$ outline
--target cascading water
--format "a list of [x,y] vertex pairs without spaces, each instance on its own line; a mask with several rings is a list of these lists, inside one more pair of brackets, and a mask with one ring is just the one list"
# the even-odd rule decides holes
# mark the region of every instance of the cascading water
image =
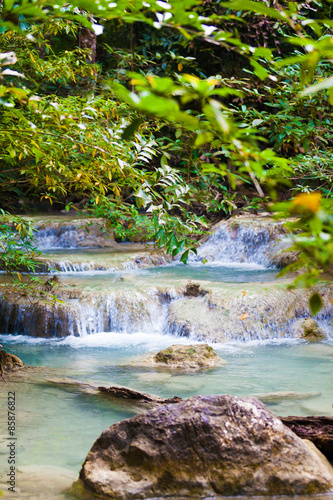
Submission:
[[54,227],[52,228],[46,228],[44,229],[40,228],[34,234],[39,250],[45,250],[57,248],[78,248],[78,243],[84,239],[84,237],[80,238],[76,227],[62,227],[61,229]]
[[194,261],[205,259],[209,262],[230,263],[254,263],[265,267],[274,266],[274,257],[285,248],[291,244],[287,237],[282,223],[277,223],[273,221],[261,220],[245,220],[242,222],[226,221],[218,224],[215,230],[205,243],[198,248],[198,255],[191,258]]
[[[238,339],[244,340],[299,337],[300,333],[294,322],[309,315],[308,303],[309,294],[300,290],[292,293],[274,283],[276,271],[266,268],[273,265],[273,256],[285,246],[285,233],[281,223],[274,223],[268,218],[253,219],[241,218],[220,223],[213,234],[198,249],[198,255],[186,266],[177,263],[167,266],[163,255],[158,255],[143,246],[144,252],[131,254],[126,246],[119,245],[111,249],[74,250],[64,258],[61,250],[44,259],[44,265],[54,266],[62,271],[58,276],[63,286],[59,292],[59,297],[64,303],[46,304],[41,301],[36,304],[17,297],[3,299],[0,314],[0,331],[4,333],[16,333],[44,337],[84,336],[101,332],[150,332],[169,333],[220,342]],[[320,320],[324,323],[327,338],[332,337],[330,295],[326,294]],[[188,280],[193,278],[201,283],[203,293],[194,297],[186,291]],[[72,224],[68,222],[66,226],[74,242]],[[84,221],[80,221],[75,230],[78,236]],[[58,244],[66,245],[68,240],[59,238]]]

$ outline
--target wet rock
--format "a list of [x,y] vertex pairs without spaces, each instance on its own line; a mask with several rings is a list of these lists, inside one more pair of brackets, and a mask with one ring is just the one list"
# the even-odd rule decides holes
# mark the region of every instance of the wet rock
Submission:
[[283,251],[279,251],[270,255],[269,256],[270,265],[271,265],[280,269],[284,268],[284,267],[297,261],[300,252],[284,250]]
[[175,344],[157,353],[153,358],[154,364],[180,369],[189,370],[195,370],[203,368],[210,368],[222,363],[227,363],[221,360],[212,347],[207,344],[183,345],[179,345]]
[[317,342],[322,340],[325,339],[325,336],[319,327],[316,321],[312,319],[306,319],[302,322],[301,327],[301,338],[302,338],[309,341],[310,342]]
[[4,350],[0,350],[0,373],[13,371],[21,369],[24,365],[24,364],[21,360],[21,359],[14,355],[6,352]]
[[185,288],[184,292],[184,296],[189,297],[196,297],[203,296],[208,293],[207,290],[203,290],[200,283],[188,282]]
[[300,417],[291,416],[287,417],[280,417],[283,423],[287,426],[298,436],[303,439],[307,439],[314,443],[319,450],[324,454],[329,461],[333,462],[333,417],[316,416],[306,417]]
[[82,392],[83,394],[95,396],[105,396],[114,403],[119,402],[126,403],[127,407],[131,407],[137,411],[144,411],[165,404],[178,403],[182,401],[182,398],[176,396],[171,398],[164,398],[150,394],[136,391],[130,388],[122,386],[114,386],[108,387],[98,386],[85,382],[73,379],[52,377],[47,379],[45,383],[57,386],[59,388],[69,392]]
[[111,387],[98,387],[98,390],[102,393],[107,395],[113,398],[124,400],[131,402],[139,403],[150,406],[154,406],[158,405],[178,403],[182,401],[182,398],[178,397],[169,398],[167,399],[156,396],[150,394],[139,392],[129,388],[125,387],[118,387],[115,386]]
[[194,397],[178,404],[166,405],[113,425],[102,433],[91,449],[80,472],[81,484],[94,493],[109,498],[125,500],[172,496],[203,497],[221,495],[304,495],[327,492],[333,487],[333,469],[326,460],[282,424],[280,420],[261,403],[254,399],[243,399],[226,395],[217,396]]
[[253,396],[258,399],[264,403],[277,403],[282,401],[291,400],[303,400],[312,398],[317,397],[322,394],[318,392],[308,393],[300,393],[288,391],[279,391],[270,393],[262,394],[257,394]]
[[15,293],[8,293],[0,299],[0,331],[12,334],[28,335],[34,337],[50,338],[51,337],[64,337],[71,333],[78,335],[77,327],[74,319],[80,312],[79,304],[59,303],[35,299],[32,297],[25,297]]

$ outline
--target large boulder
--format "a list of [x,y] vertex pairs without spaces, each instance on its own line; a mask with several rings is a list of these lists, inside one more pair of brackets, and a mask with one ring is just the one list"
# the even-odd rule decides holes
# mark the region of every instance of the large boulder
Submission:
[[333,470],[325,458],[299,438],[260,402],[252,398],[244,399],[225,395],[194,397],[180,403],[166,405],[113,425],[102,433],[91,449],[80,472],[80,485],[94,493],[109,498],[125,500],[172,496],[199,496],[203,497],[221,495],[291,495],[312,494],[329,491],[333,486]]

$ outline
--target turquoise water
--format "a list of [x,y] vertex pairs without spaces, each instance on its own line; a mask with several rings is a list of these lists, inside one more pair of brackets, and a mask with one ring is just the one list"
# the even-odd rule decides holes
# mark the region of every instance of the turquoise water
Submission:
[[[5,349],[19,356],[28,365],[51,367],[50,372],[37,374],[32,377],[3,386],[0,395],[2,409],[8,390],[15,390],[18,402],[17,422],[19,449],[18,457],[21,465],[50,465],[67,468],[78,473],[81,464],[90,448],[103,429],[120,420],[133,415],[133,409],[120,404],[115,404],[101,396],[82,393],[79,388],[59,387],[47,381],[51,378],[67,378],[96,385],[110,386],[116,384],[165,397],[180,396],[184,398],[200,394],[260,395],[284,391],[298,393],[289,399],[282,397],[267,406],[278,415],[333,415],[333,344],[326,343],[312,344],[296,341],[238,343],[214,345],[215,350],[228,364],[206,372],[179,374],[136,365],[138,359],[175,343],[193,343],[193,340],[168,336],[143,334],[100,333],[83,338],[69,338],[62,340],[45,340],[1,335],[0,339]],[[0,426],[0,434],[4,435],[5,429]]]
[[106,269],[119,265],[120,260],[113,260],[113,258],[119,258],[127,254],[134,254],[135,249],[138,253],[138,257],[140,260],[140,252],[144,252],[148,250],[144,245],[138,246],[123,244],[115,248],[107,249],[91,249],[87,250],[79,249],[60,249],[43,252],[45,257],[49,257],[52,262],[60,262],[67,263],[67,268],[74,268],[70,271],[59,272],[61,276],[72,275],[98,276],[113,277],[116,282],[120,278],[136,274],[139,278],[144,277],[153,282],[157,279],[178,279],[200,280],[216,282],[230,282],[235,283],[258,282],[266,282],[274,280],[279,270],[272,268],[268,268],[262,265],[253,263],[243,263],[211,262],[204,264],[201,262],[190,262],[186,265],[181,262],[141,269],[139,260],[136,268],[122,271],[97,271],[93,269],[103,265]]
[[163,266],[140,270],[140,274],[145,275],[150,278],[160,279],[160,278],[200,280],[215,282],[244,283],[253,282],[268,282],[274,280],[278,272],[276,269],[269,269],[256,264],[209,264],[193,263],[185,265],[180,263],[167,266]]
[[120,271],[100,271],[62,272],[58,274],[61,281],[73,281],[73,278],[81,281],[94,282],[96,283],[105,281],[117,283],[133,281],[134,278],[137,283],[154,286],[160,283],[171,283],[177,280],[203,281],[233,283],[261,283],[270,282],[275,280],[278,272],[276,269],[268,269],[261,266],[248,264],[240,267],[233,265],[218,265],[190,264],[186,265],[180,263],[176,264],[163,265],[145,269],[132,269]]
[[[143,365],[144,358],[175,343],[196,343],[193,339],[148,332],[130,333],[102,332],[82,337],[71,337],[49,340],[0,334],[0,340],[5,350],[17,355],[28,365],[37,369],[16,374],[7,385],[0,379],[0,436],[7,437],[6,408],[8,391],[15,391],[17,402],[16,418],[17,426],[17,459],[20,467],[32,467],[41,480],[34,494],[19,493],[8,498],[32,500],[64,500],[63,496],[45,489],[46,481],[57,486],[57,469],[53,479],[45,478],[45,467],[62,468],[76,477],[89,450],[102,431],[114,423],[134,415],[138,410],[123,402],[118,403],[84,388],[82,384],[87,383],[95,387],[102,386],[120,385],[164,397],[180,396],[186,398],[201,394],[230,394],[238,396],[260,396],[276,415],[333,415],[333,341],[313,344],[298,340],[260,341],[219,344],[212,344],[218,355],[228,363],[207,371],[181,374]],[[94,288],[98,291],[136,288],[163,283],[172,284],[179,280],[194,280],[233,283],[259,283],[273,281],[278,271],[255,264],[217,264],[209,263],[174,264],[152,268],[110,272],[101,271],[59,273],[60,280],[77,286]],[[102,262],[108,251],[70,251],[74,261],[77,255],[92,262],[96,257]],[[0,447],[0,472],[5,472],[5,454]],[[60,250],[51,253],[62,258],[68,252]],[[69,380],[80,382],[82,386],[63,383]],[[328,499],[328,495],[316,497]]]

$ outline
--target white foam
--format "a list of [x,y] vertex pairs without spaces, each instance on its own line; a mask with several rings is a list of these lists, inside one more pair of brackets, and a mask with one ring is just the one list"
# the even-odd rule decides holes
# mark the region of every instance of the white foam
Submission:
[[79,337],[70,336],[62,339],[61,344],[65,345],[69,345],[74,348],[89,347],[102,347],[100,346],[119,348],[137,346],[146,346],[150,348],[155,348],[160,349],[176,343],[179,344],[187,345],[195,343],[204,343],[189,337],[178,337],[171,335],[156,333],[137,332],[133,333],[109,332],[101,332],[95,334]]
[[[250,348],[252,347],[273,345],[286,346],[293,346],[306,342],[306,340],[291,338],[240,341],[231,341],[224,343],[215,343],[204,340],[199,340],[193,337],[184,337],[167,334],[139,332],[130,333],[118,332],[99,332],[81,337],[77,337],[72,335],[62,338],[38,338],[21,335],[14,335],[0,334],[0,340],[4,342],[13,344],[24,343],[32,345],[41,344],[58,344],[70,346],[74,348],[95,347],[113,347],[117,348],[139,346],[145,346],[160,349],[175,343],[185,345],[206,343],[212,346],[216,349],[231,352],[241,351],[246,347]],[[326,341],[327,344],[333,345],[333,341]]]

